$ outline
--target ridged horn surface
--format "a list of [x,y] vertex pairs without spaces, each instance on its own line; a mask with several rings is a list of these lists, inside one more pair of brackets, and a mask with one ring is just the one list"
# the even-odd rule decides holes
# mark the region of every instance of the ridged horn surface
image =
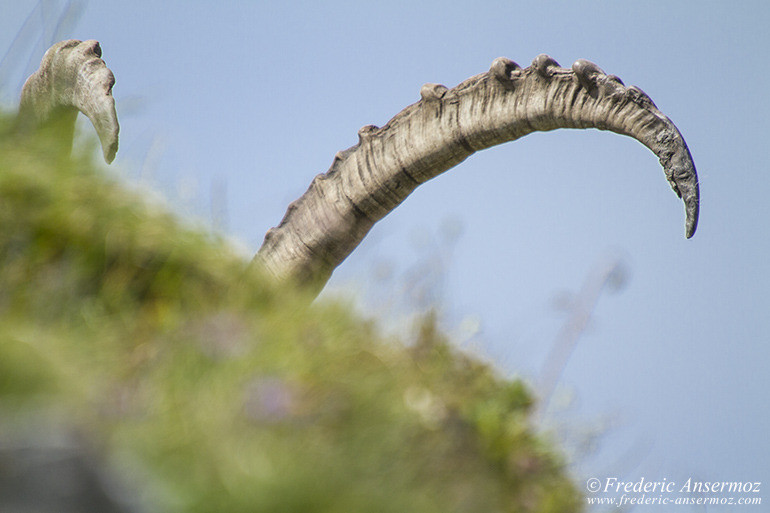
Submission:
[[656,154],[673,189],[684,200],[686,217],[686,236],[691,238],[697,226],[699,199],[697,174],[687,145],[676,127],[639,88],[626,86],[616,77],[606,74],[595,64],[579,59],[571,69],[563,69],[548,55],[540,55],[529,68],[522,69],[510,60],[501,58],[493,61],[490,71],[473,77],[448,90],[432,85],[423,87],[420,101],[407,107],[381,128],[371,127],[355,146],[337,154],[329,171],[316,177],[305,194],[294,202],[279,225],[269,231],[255,260],[277,276],[315,285],[319,290],[337,266],[353,251],[374,224],[397,206],[419,185],[453,167],[476,151],[517,139],[532,132],[566,128],[593,128],[612,131],[635,138]]
[[23,87],[19,112],[22,123],[26,125],[42,125],[58,114],[63,113],[80,111],[90,119],[100,139],[105,161],[110,164],[117,153],[119,127],[112,90],[115,80],[113,75],[101,58],[101,49],[97,41],[66,40],[55,44],[45,54],[38,70],[29,77]]

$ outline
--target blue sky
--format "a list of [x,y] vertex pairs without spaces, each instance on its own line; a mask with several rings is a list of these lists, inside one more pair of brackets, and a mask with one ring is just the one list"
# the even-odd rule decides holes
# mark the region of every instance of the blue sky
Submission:
[[[409,294],[426,283],[440,302],[444,323],[470,349],[497,363],[502,371],[534,382],[565,316],[552,307],[561,290],[577,291],[586,277],[610,255],[622,255],[629,279],[620,293],[604,293],[562,377],[556,408],[548,424],[570,429],[568,444],[578,447],[582,431],[599,434],[597,454],[579,453],[576,470],[586,476],[618,474],[631,478],[770,481],[770,458],[768,402],[770,351],[768,232],[770,182],[765,161],[770,114],[764,53],[770,48],[770,6],[765,2],[480,1],[455,5],[445,2],[225,2],[136,0],[87,2],[76,24],[59,37],[99,40],[117,81],[114,91],[122,128],[121,147],[113,171],[161,191],[185,217],[211,219],[211,204],[226,206],[224,229],[254,253],[267,229],[279,222],[289,202],[304,192],[314,175],[327,170],[336,151],[355,145],[359,126],[385,123],[402,108],[418,100],[420,85],[431,81],[451,86],[488,68],[494,57],[506,56],[525,66],[540,53],[548,53],[564,66],[584,57],[646,91],[683,132],[699,169],[703,212],[697,236],[685,241],[683,207],[668,186],[655,156],[634,140],[599,131],[559,131],[531,136],[478,154],[423,187],[375,228],[363,244],[336,272],[329,289],[354,294],[360,309],[383,319],[387,329],[416,304]],[[6,49],[38,1],[6,2],[0,22],[0,49]],[[7,70],[2,87],[6,104],[17,96],[22,70]],[[36,15],[29,26],[36,37],[46,24]],[[48,0],[45,11],[57,15],[64,3]]]

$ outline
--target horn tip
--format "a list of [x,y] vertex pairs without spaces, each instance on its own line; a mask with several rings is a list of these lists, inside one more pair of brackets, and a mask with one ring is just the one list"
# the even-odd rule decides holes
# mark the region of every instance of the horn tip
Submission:
[[686,238],[689,239],[693,237],[697,229],[699,213],[699,208],[697,200],[690,205],[687,205],[686,212]]

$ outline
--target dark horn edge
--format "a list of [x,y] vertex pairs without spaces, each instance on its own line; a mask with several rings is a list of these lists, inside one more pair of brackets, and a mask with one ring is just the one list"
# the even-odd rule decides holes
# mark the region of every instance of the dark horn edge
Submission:
[[689,239],[693,237],[697,229],[699,218],[699,187],[697,181],[696,181],[693,193],[689,197],[684,198],[686,217],[686,238]]
[[673,157],[663,166],[675,191],[684,203],[686,216],[685,235],[687,239],[692,238],[697,229],[699,217],[699,205],[700,201],[699,182],[696,167],[688,147],[681,134],[670,119],[666,118],[676,136],[670,144],[676,147]]
[[118,142],[117,137],[108,143],[102,143],[104,160],[107,164],[111,164],[114,160],[116,156],[118,149]]

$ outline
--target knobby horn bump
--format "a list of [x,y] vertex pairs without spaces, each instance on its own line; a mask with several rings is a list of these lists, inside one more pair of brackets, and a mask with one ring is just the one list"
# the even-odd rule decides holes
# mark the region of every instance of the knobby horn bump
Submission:
[[59,116],[66,117],[70,134],[66,134],[71,138],[76,115],[79,110],[90,119],[100,139],[105,161],[110,164],[117,153],[119,127],[112,90],[115,80],[113,75],[101,58],[101,49],[98,42],[93,40],[86,41],[68,40],[54,44],[45,54],[38,70],[28,78],[22,90],[19,114],[19,120],[22,127],[34,127],[43,125]]
[[321,288],[333,271],[356,247],[375,223],[396,207],[419,185],[458,164],[476,151],[517,139],[532,132],[566,128],[596,128],[634,137],[657,155],[673,189],[685,204],[687,239],[693,236],[697,226],[699,203],[698,179],[692,157],[680,132],[643,91],[633,86],[627,88],[616,76],[606,75],[596,64],[580,59],[569,70],[561,68],[550,56],[540,54],[526,70],[507,58],[496,58],[488,72],[470,78],[452,89],[436,84],[427,84],[421,88],[421,100],[401,111],[382,128],[371,125],[360,128],[358,144],[336,155],[329,171],[315,177],[306,193],[290,205],[280,225],[269,230],[255,260],[276,276]]

